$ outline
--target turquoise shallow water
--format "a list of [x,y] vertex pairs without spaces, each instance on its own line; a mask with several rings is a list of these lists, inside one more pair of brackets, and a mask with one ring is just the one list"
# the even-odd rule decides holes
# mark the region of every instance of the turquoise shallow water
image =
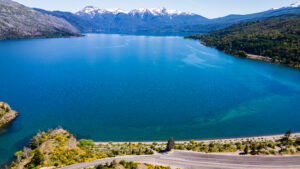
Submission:
[[224,54],[212,48],[208,48],[193,40],[186,40],[181,37],[147,36],[130,36],[95,34],[89,34],[85,37],[79,38],[44,39],[0,41],[0,70],[1,74],[0,87],[0,99],[7,102],[21,114],[7,129],[1,131],[0,138],[0,165],[12,158],[14,152],[22,148],[39,129],[44,130],[61,126],[69,130],[79,138],[86,138],[100,141],[161,140],[165,140],[172,136],[177,140],[188,139],[246,136],[282,133],[289,129],[300,132],[300,71],[287,67],[256,61],[238,58]]

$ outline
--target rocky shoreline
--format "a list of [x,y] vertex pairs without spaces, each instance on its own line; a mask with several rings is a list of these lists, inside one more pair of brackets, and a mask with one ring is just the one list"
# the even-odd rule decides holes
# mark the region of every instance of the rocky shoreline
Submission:
[[0,129],[4,127],[10,123],[17,118],[18,114],[16,111],[12,110],[10,106],[6,103],[4,102],[0,102]]

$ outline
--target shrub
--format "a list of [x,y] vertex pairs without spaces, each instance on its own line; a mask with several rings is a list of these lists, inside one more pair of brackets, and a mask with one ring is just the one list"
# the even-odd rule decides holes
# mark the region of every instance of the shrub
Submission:
[[191,144],[195,144],[195,140],[193,139],[191,140],[190,141]]
[[88,147],[92,147],[96,145],[94,144],[93,140],[90,140],[82,139],[78,141],[80,142],[76,145],[79,147],[83,148]]

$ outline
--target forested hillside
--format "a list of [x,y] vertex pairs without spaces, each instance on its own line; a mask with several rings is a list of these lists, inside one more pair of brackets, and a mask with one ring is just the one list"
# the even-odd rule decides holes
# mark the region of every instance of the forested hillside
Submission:
[[207,34],[197,34],[189,36],[186,38],[199,39],[203,42],[202,43],[208,46],[214,47],[228,54],[245,57],[249,54],[259,55],[272,58],[272,62],[287,64],[296,67],[300,68],[300,14],[298,15],[284,15],[263,20],[242,23],[231,26],[227,28],[211,32]]

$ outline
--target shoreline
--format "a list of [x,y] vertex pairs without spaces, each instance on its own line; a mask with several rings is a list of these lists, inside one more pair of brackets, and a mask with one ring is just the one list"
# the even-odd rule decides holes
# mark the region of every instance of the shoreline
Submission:
[[286,66],[293,68],[297,70],[300,70],[300,65],[295,65],[287,64],[279,62],[274,62],[272,58],[264,56],[257,55],[246,53],[246,57],[243,57],[222,51],[213,46],[209,46],[200,39],[199,38],[195,38],[187,36],[183,38],[188,39],[200,41],[200,44],[204,45],[204,46],[216,49],[216,50],[220,51],[225,54],[241,58],[244,58],[254,60],[262,61],[267,62],[273,64],[281,65]]
[[[254,136],[239,137],[225,138],[201,139],[198,139],[182,140],[175,141],[175,143],[186,143],[192,141],[190,140],[194,140],[196,142],[202,142],[207,143],[213,141],[215,142],[220,141],[224,142],[229,141],[241,141],[249,139],[253,140],[262,140],[260,139],[268,140],[272,140],[279,139],[285,135],[283,134],[275,134],[273,135]],[[140,143],[145,144],[150,144],[154,143],[163,144],[167,143],[169,141],[165,141],[159,140],[161,141],[114,141],[95,141],[93,142],[97,145],[102,144],[110,144],[111,142],[114,144],[120,144],[129,143],[136,144]],[[291,134],[291,137],[300,137],[300,132],[296,132]]]
[[247,57],[245,58],[256,60],[268,62],[272,63],[273,58],[272,60],[272,58],[263,56],[251,54],[247,54]]

